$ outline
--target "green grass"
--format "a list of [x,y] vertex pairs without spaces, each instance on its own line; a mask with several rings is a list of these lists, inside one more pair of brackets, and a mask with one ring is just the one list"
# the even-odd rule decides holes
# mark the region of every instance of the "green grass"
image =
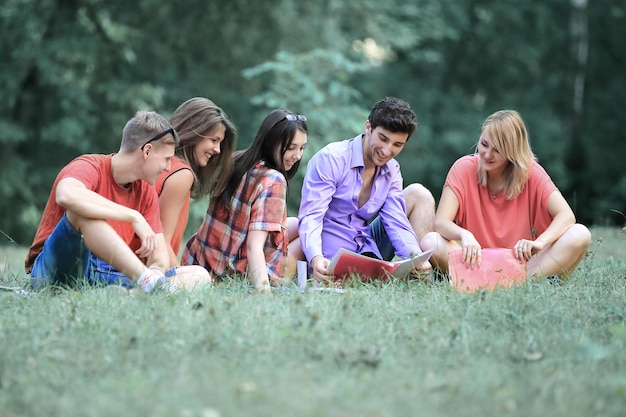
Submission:
[[[489,293],[461,294],[440,282],[414,282],[352,287],[344,294],[281,292],[260,296],[234,282],[187,294],[127,295],[112,288],[54,291],[45,291],[26,298],[8,291],[0,292],[0,414],[4,416],[291,416],[623,416],[626,405],[626,235],[618,229],[596,228],[589,256],[570,279],[558,287],[543,281]],[[24,249],[6,248],[0,251],[0,280],[3,285],[23,285],[27,276],[21,271]]]

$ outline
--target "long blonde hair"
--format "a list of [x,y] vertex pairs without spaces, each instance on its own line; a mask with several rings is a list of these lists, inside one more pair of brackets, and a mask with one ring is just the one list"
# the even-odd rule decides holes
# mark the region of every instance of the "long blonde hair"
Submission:
[[[490,115],[482,124],[481,133],[486,133],[491,140],[494,147],[508,162],[503,174],[503,188],[507,199],[512,199],[521,193],[529,177],[531,165],[536,158],[531,149],[526,127],[519,113],[513,110],[500,110]],[[478,167],[478,181],[483,186],[487,187],[487,174],[479,158]]]

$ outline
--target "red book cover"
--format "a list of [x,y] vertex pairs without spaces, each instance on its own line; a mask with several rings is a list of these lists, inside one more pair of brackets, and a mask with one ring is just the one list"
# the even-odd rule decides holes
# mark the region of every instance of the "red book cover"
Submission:
[[329,268],[331,275],[334,275],[336,280],[341,280],[357,274],[362,278],[379,279],[387,279],[390,275],[399,278],[406,278],[412,270],[415,269],[430,258],[432,251],[425,252],[415,257],[397,261],[386,261],[366,256],[341,248],[332,259]]
[[508,287],[526,281],[526,267],[525,262],[517,259],[513,254],[512,250],[507,248],[489,248],[481,249],[481,264],[473,269],[467,267],[462,262],[462,250],[461,248],[450,251],[449,270],[450,282],[452,286],[460,291],[467,292],[473,292],[480,289],[493,290],[497,287]]

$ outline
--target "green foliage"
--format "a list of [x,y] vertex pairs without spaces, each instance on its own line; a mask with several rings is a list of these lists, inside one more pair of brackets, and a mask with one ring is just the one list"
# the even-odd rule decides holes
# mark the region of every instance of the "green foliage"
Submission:
[[309,130],[307,148],[300,166],[302,167],[294,178],[290,182],[291,195],[289,209],[290,215],[296,216],[300,199],[299,192],[308,160],[317,151],[330,142],[350,138],[361,132],[369,110],[358,105],[361,99],[360,92],[349,85],[350,77],[363,70],[362,63],[353,61],[338,52],[316,49],[311,51],[295,55],[284,51],[278,53],[275,60],[244,70],[243,75],[245,79],[264,78],[260,93],[252,97],[251,102],[267,111],[276,108],[284,108],[307,115]]
[[279,52],[274,61],[269,61],[243,71],[244,78],[249,79],[263,76],[265,83],[260,87],[261,92],[250,99],[253,104],[263,107],[266,111],[282,107],[292,109],[299,113],[316,115],[310,122],[311,127],[309,145],[314,153],[329,142],[360,131],[368,113],[368,109],[356,104],[362,99],[359,91],[349,85],[349,81],[354,74],[363,71],[362,63],[353,61],[339,52],[316,49],[302,54],[294,54],[284,51]]
[[[44,0],[6,0],[0,3],[0,48],[3,58],[0,78],[0,228],[22,244],[30,243],[56,173],[71,159],[84,152],[116,152],[123,125],[138,109],[154,109],[168,116],[183,101],[193,96],[208,96],[226,110],[240,130],[239,147],[249,144],[267,110],[280,105],[309,116],[310,144],[304,160],[325,143],[358,135],[371,104],[387,95],[396,95],[412,103],[421,126],[399,158],[406,182],[422,182],[438,196],[449,166],[456,158],[472,151],[482,119],[497,109],[516,108],[527,122],[535,152],[584,223],[621,223],[611,209],[623,210],[626,203],[621,155],[626,154],[626,142],[620,122],[626,82],[623,72],[626,8],[622,1],[586,2],[581,10],[571,3],[509,0],[466,0],[453,2],[374,0],[300,2],[291,0],[191,0],[183,2],[100,0],[76,1]],[[289,206],[294,211],[299,203],[299,177],[292,183]],[[576,101],[575,82],[583,80],[582,100]],[[587,51],[586,59],[580,60],[580,49]]]
[[[2,195],[0,206],[0,227],[17,240],[25,243],[34,232],[39,219],[29,214],[34,206],[42,210],[52,183],[59,169],[72,158],[83,153],[115,151],[119,145],[123,122],[145,103],[159,100],[153,92],[161,89],[146,87],[141,80],[124,81],[120,75],[128,63],[129,50],[123,44],[131,40],[121,24],[114,24],[108,19],[109,9],[115,9],[115,3],[94,0],[76,6],[56,1],[35,2],[29,1],[9,1],[1,6],[3,50],[9,45],[18,46],[10,49],[10,70],[2,73],[0,84],[2,91],[0,126],[3,130],[3,150],[0,167],[0,180]],[[125,108],[124,115],[110,109],[112,102],[115,107]]]

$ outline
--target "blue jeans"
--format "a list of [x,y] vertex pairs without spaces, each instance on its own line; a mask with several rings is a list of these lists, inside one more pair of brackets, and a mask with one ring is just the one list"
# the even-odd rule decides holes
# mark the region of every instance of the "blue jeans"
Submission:
[[71,285],[81,282],[86,282],[91,285],[108,285],[115,284],[130,288],[135,286],[134,282],[110,265],[92,254],[85,244],[82,235],[75,230],[69,222],[65,214],[45,242],[42,251],[35,260],[30,274],[32,288],[39,289],[46,285]]
[[392,244],[379,216],[377,216],[370,224],[370,232],[373,239],[378,247],[381,254],[383,260],[390,261],[394,258],[395,254],[394,248]]

